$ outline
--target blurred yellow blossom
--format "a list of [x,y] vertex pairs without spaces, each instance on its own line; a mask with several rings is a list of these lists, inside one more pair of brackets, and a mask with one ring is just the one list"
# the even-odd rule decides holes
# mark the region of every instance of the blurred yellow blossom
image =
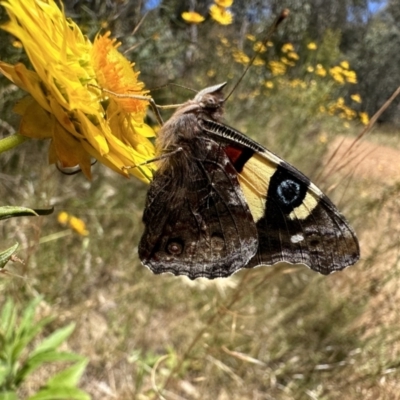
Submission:
[[359,115],[360,120],[362,124],[367,125],[369,122],[369,117],[367,113],[365,112],[360,112]]
[[294,52],[294,48],[292,44],[291,43],[287,43],[282,46],[281,51],[284,53],[290,52]]
[[84,221],[79,218],[76,217],[68,214],[68,213],[64,211],[59,213],[57,219],[60,224],[64,226],[68,226],[76,232],[82,236],[87,236],[90,232],[86,229],[86,225]]
[[309,42],[311,43],[308,43],[307,48],[310,50],[316,50],[317,48],[317,47],[316,43],[312,42]]
[[[14,65],[0,62],[0,70],[5,77],[30,94],[19,102],[13,110],[22,116],[19,133],[27,137],[42,139],[50,138],[49,161],[53,163],[57,162],[62,169],[79,165],[86,176],[90,178],[91,157],[95,158],[114,170],[124,175],[128,173],[123,167],[127,165],[136,165],[154,157],[154,147],[147,137],[154,136],[153,130],[143,122],[149,102],[132,98],[123,98],[107,95],[97,88],[105,89],[117,93],[144,96],[148,93],[138,79],[138,72],[132,71],[132,64],[116,50],[119,45],[116,41],[109,38],[109,34],[98,36],[93,44],[83,35],[78,26],[65,16],[53,0],[35,0],[17,1],[6,0],[1,2],[11,20],[0,26],[21,41],[35,71],[29,70],[21,63]],[[152,179],[152,165],[131,169],[128,171],[146,183]],[[105,97],[109,98],[107,104],[103,101]]]
[[326,69],[320,64],[317,64],[315,68],[315,74],[319,75],[317,76],[325,77],[327,73]]
[[358,103],[361,103],[362,102],[361,97],[359,94],[354,94],[350,96],[352,100]]
[[287,69],[286,65],[279,61],[270,61],[268,64],[271,71],[273,75],[277,76],[278,75],[284,75]]
[[257,41],[255,44],[254,42],[253,49],[256,53],[257,52],[263,53],[267,51],[267,47],[261,41]]
[[242,51],[238,50],[235,50],[233,53],[233,57],[236,62],[239,63],[246,65],[247,64],[250,62],[250,58]]
[[14,40],[12,43],[12,46],[16,48],[23,48],[23,44],[18,40]]
[[293,51],[289,51],[287,54],[287,57],[292,59],[295,60],[299,60],[299,57],[297,53]]
[[215,4],[216,4],[221,7],[227,8],[232,6],[233,2],[233,0],[214,0]]
[[213,4],[212,6],[211,4],[209,11],[212,18],[217,22],[222,25],[228,25],[232,23],[233,21],[233,16],[231,12],[223,7],[218,6],[217,4]]
[[289,60],[285,57],[281,57],[280,60],[283,63],[289,66],[293,66],[291,67],[295,66],[295,63],[294,62]]
[[256,36],[252,34],[247,34],[246,37],[247,39],[254,42],[255,40],[256,42]]
[[340,62],[340,66],[344,69],[347,69],[348,70],[350,66],[348,61],[344,61]]
[[320,134],[319,138],[318,138],[320,143],[323,144],[327,143],[328,139],[328,135],[324,132]]
[[345,82],[345,80],[343,74],[343,69],[339,66],[335,66],[331,68],[330,68],[329,72],[332,77],[337,83],[344,84]]
[[344,69],[343,74],[347,82],[353,84],[357,84],[357,79],[356,72],[351,70],[345,70]]
[[182,12],[181,16],[183,20],[189,23],[193,23],[197,24],[203,22],[205,19],[202,15],[196,12],[192,11]]
[[229,46],[229,40],[225,37],[220,37],[220,42],[225,46]]
[[265,61],[259,57],[256,57],[254,60],[253,65],[256,66],[261,66],[265,65]]
[[266,81],[264,85],[265,85],[266,88],[271,89],[274,87],[274,83],[271,81]]
[[57,217],[58,222],[62,225],[66,225],[68,221],[69,217],[69,215],[65,212],[60,212]]
[[308,66],[307,67],[306,71],[310,73],[314,72],[314,67],[310,65]]

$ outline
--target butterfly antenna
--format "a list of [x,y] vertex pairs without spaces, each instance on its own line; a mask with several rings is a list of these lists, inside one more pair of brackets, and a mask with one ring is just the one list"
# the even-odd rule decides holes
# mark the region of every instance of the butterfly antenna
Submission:
[[[285,20],[289,14],[289,9],[284,9],[272,24],[266,35],[265,40],[264,38],[263,42],[265,45],[276,31],[283,20]],[[242,74],[224,101],[227,101],[228,99],[236,89],[241,82],[244,77],[249,69],[253,64],[258,55],[260,54],[262,50],[262,46],[260,46],[260,47],[255,53]]]

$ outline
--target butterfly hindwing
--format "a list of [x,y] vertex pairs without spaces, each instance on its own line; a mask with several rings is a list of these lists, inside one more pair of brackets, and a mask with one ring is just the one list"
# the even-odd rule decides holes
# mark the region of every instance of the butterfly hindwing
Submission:
[[159,170],[155,175],[149,191],[143,220],[146,228],[139,246],[139,255],[143,263],[155,273],[171,272],[176,275],[186,275],[193,279],[199,277],[215,278],[228,276],[248,263],[257,251],[257,230],[237,179],[237,174],[225,153],[219,144],[205,137],[197,137],[189,142],[181,143],[182,150],[168,159],[168,168]]
[[292,166],[261,146],[230,127],[214,122],[202,121],[210,135],[219,135],[221,139],[228,144],[225,150],[237,171],[240,184],[257,226],[259,244],[257,253],[246,267],[250,268],[260,265],[272,265],[281,261],[297,264],[304,264],[323,274],[328,274],[355,263],[359,257],[359,245],[354,232],[348,223],[329,199],[305,176]]

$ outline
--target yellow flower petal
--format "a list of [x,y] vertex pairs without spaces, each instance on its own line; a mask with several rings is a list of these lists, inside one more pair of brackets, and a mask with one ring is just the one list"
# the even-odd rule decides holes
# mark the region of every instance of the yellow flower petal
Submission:
[[182,19],[187,22],[190,23],[198,24],[204,21],[205,19],[203,16],[196,12],[192,11],[187,11],[189,12],[183,12],[181,15]]
[[40,139],[47,139],[52,137],[51,130],[54,122],[49,113],[47,113],[31,96],[27,96],[21,100],[14,106],[13,111],[23,116],[21,120],[19,131],[20,134],[28,137]]

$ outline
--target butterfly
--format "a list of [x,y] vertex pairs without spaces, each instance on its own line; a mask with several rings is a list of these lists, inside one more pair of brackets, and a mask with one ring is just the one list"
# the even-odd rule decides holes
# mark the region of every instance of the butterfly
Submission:
[[159,155],[156,170],[148,192],[143,217],[145,229],[139,245],[139,256],[143,264],[157,274],[169,272],[175,275],[185,275],[192,279],[203,277],[210,278],[227,277],[242,269],[285,262],[295,264],[303,264],[322,274],[329,274],[353,264],[359,259],[360,251],[357,238],[352,228],[325,194],[304,175],[295,168],[247,136],[221,122],[224,102],[224,83],[203,89],[193,99],[180,106],[159,132],[156,145]]

